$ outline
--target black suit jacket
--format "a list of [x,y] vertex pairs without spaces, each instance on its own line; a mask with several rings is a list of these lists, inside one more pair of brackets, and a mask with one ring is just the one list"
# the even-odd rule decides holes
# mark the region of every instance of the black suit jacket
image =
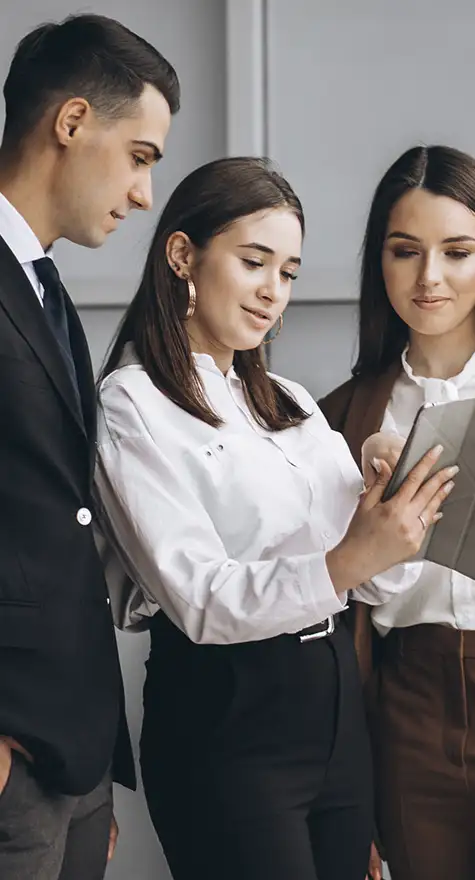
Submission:
[[84,332],[73,304],[66,300],[82,407],[81,413],[61,352],[46,322],[42,307],[20,264],[0,236],[0,733],[14,737],[32,753],[37,774],[61,793],[83,794],[97,786],[115,756],[116,779],[134,786],[133,764],[123,710],[123,692],[114,632],[104,578],[87,515],[82,508],[93,512],[92,491],[95,453],[96,403],[92,369]]

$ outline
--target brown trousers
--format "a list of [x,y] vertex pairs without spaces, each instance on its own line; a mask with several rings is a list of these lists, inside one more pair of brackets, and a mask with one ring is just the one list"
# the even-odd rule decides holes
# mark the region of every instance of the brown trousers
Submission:
[[427,624],[392,631],[384,641],[375,712],[371,726],[375,734],[378,821],[392,880],[475,880],[475,632],[461,632],[438,625]]

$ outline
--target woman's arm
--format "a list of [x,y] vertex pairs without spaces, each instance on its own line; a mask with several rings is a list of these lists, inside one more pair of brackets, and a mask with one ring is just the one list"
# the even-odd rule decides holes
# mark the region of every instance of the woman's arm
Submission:
[[190,485],[186,473],[177,473],[150,437],[139,436],[134,438],[128,437],[100,444],[98,451],[97,484],[108,523],[108,530],[121,554],[126,556],[128,569],[148,600],[162,608],[174,623],[194,641],[200,643],[226,643],[265,639],[287,632],[295,632],[342,610],[347,596],[338,597],[328,573],[324,552],[241,563],[229,557],[203,504]]
[[[159,605],[177,626],[196,642],[225,643],[265,639],[287,632],[296,632],[342,610],[346,602],[346,593],[338,598],[327,570],[325,551],[299,555],[243,562],[230,558],[201,497],[196,478],[186,467],[176,468],[148,431],[137,408],[125,388],[115,383],[102,396],[96,481],[105,515],[105,531],[118,553],[130,578],[140,587],[148,604],[144,609],[146,615]],[[124,611],[124,598],[111,595],[113,605],[121,604],[121,617]],[[164,420],[163,437],[172,429]],[[134,605],[136,622],[140,609]],[[137,603],[137,594],[131,600]],[[233,517],[232,508],[227,515]]]
[[[189,473],[183,469],[177,470],[147,431],[137,410],[125,389],[117,385],[102,412],[103,439],[98,448],[97,483],[115,545],[126,559],[127,569],[149,602],[156,603],[194,641],[202,643],[241,642],[269,638],[285,632],[295,632],[342,610],[346,601],[346,592],[413,553],[420,537],[417,533],[417,511],[426,507],[435,491],[435,482],[444,476],[433,477],[422,491],[419,487],[434,462],[422,464],[410,483],[411,491],[401,489],[395,498],[383,505],[379,502],[388,476],[381,474],[373,488],[360,503],[343,540],[331,551],[242,562],[229,557]],[[412,499],[419,492],[425,492],[424,498]]]

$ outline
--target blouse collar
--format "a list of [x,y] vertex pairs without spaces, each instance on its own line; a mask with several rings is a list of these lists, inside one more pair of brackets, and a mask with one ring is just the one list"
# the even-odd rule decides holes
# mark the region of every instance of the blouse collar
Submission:
[[211,372],[218,375],[222,378],[228,380],[235,380],[240,381],[235,371],[234,366],[230,367],[225,375],[219,368],[211,355],[203,353],[198,353],[192,352],[196,364],[200,369]]
[[406,346],[401,357],[402,366],[407,379],[421,388],[424,393],[426,402],[439,402],[441,399],[446,400],[453,400],[458,399],[460,389],[475,379],[475,353],[469,358],[461,372],[454,376],[447,379],[436,378],[420,376],[415,375],[413,370],[407,360],[408,345]]

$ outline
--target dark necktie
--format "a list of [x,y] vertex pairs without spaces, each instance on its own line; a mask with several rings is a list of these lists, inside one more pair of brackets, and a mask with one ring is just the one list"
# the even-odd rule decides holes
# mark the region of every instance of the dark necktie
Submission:
[[77,402],[81,411],[80,397],[76,370],[71,348],[68,323],[63,286],[57,269],[52,259],[48,257],[43,257],[32,262],[39,280],[44,289],[43,303],[45,318],[58,344],[67,368],[76,394]]

